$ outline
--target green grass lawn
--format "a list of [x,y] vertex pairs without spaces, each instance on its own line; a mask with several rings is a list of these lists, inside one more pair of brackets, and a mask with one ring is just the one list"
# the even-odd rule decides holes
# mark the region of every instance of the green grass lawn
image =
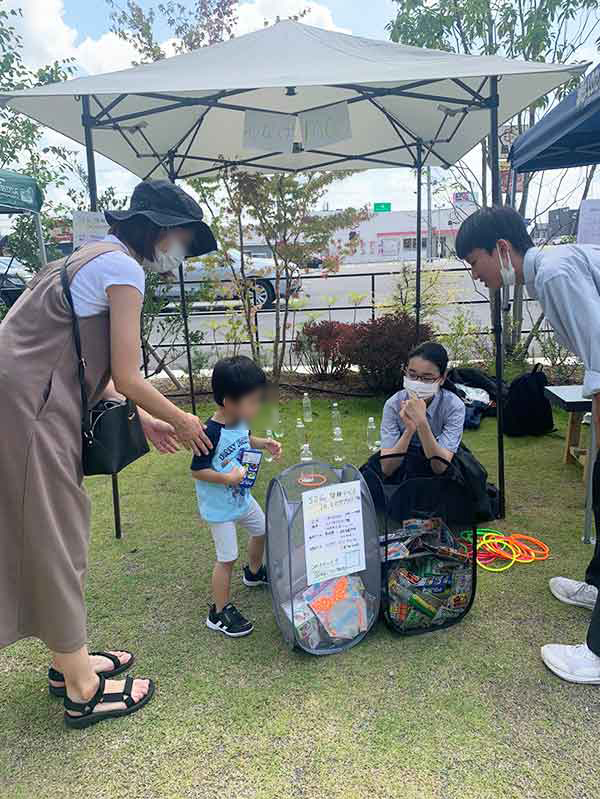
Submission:
[[[552,549],[549,561],[517,566],[500,575],[481,572],[477,600],[466,620],[451,629],[417,637],[399,638],[381,624],[357,647],[341,655],[317,658],[287,650],[274,622],[268,591],[246,589],[236,577],[233,600],[257,623],[254,634],[243,640],[228,640],[205,628],[213,554],[209,532],[197,519],[187,453],[168,458],[152,454],[126,470],[121,479],[124,540],[113,538],[110,481],[101,477],[88,481],[94,509],[88,594],[91,646],[133,649],[139,659],[134,673],[157,679],[157,696],[148,708],[132,718],[98,725],[83,732],[64,729],[61,704],[46,695],[47,655],[41,643],[26,641],[0,652],[0,796],[4,799],[122,798],[295,799],[399,797],[403,799],[572,798],[597,797],[600,774],[595,744],[600,689],[564,684],[545,669],[539,657],[540,645],[553,641],[575,643],[583,641],[590,613],[559,604],[548,592],[547,579],[556,574],[582,576],[592,550],[581,543],[584,491],[580,469],[561,464],[565,417],[555,415],[560,432],[542,439],[506,440],[508,507],[505,528],[537,533]],[[366,459],[366,416],[381,414],[380,401],[351,399],[343,402],[346,459],[358,465]],[[312,447],[315,458],[331,458],[329,402],[316,399]],[[495,423],[489,419],[465,440],[495,476]],[[301,401],[283,403],[285,464],[292,464],[297,454],[294,425]],[[268,481],[280,466],[264,463],[255,495],[262,504]]]

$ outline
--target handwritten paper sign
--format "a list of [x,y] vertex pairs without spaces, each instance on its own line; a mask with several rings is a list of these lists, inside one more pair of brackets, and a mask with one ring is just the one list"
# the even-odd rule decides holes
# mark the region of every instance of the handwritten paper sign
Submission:
[[600,200],[593,200],[583,200],[580,206],[578,222],[577,239],[577,244],[600,244]]
[[352,134],[347,102],[343,102],[328,106],[324,108],[300,113],[299,116],[303,143],[305,149],[312,149],[337,143],[351,138]]
[[243,149],[258,150],[268,152],[279,152],[292,153],[296,126],[296,116],[287,114],[277,114],[266,112],[246,110],[244,120]]
[[348,575],[365,569],[365,550],[360,481],[353,481],[307,491],[302,494],[307,582],[308,586],[327,579]]
[[109,227],[103,212],[87,211],[73,211],[73,246],[75,250],[82,245],[89,242],[99,241],[107,235]]

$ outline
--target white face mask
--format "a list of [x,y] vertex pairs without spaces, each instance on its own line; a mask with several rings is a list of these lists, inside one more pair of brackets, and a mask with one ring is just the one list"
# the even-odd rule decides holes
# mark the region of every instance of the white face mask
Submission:
[[176,271],[188,253],[186,249],[179,241],[176,240],[171,243],[166,251],[162,251],[157,247],[155,250],[155,259],[151,261],[144,259],[144,267],[149,271],[161,274]]
[[506,264],[498,246],[496,244],[500,265],[500,274],[503,286],[508,287],[516,284],[516,274],[511,259],[510,252],[505,253],[507,257]]
[[408,392],[410,396],[415,396],[421,399],[426,400],[436,395],[440,387],[439,381],[432,383],[425,383],[421,381],[411,379],[405,376],[404,379],[404,387]]

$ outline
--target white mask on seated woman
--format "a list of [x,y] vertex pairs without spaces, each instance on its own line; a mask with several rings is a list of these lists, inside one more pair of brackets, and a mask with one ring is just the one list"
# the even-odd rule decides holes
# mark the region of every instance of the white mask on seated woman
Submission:
[[425,400],[432,398],[439,391],[440,385],[439,381],[431,383],[425,383],[421,381],[415,380],[405,376],[403,381],[404,387],[408,392],[410,396],[413,396]]

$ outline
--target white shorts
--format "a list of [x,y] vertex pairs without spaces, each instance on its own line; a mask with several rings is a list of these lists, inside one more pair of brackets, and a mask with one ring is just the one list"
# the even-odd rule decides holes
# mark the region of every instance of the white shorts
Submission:
[[213,523],[209,522],[209,526],[215,543],[217,561],[222,562],[228,562],[235,561],[238,557],[238,547],[236,525],[238,524],[245,528],[251,537],[265,535],[266,530],[264,513],[257,501],[252,496],[248,509],[245,514],[233,521]]

